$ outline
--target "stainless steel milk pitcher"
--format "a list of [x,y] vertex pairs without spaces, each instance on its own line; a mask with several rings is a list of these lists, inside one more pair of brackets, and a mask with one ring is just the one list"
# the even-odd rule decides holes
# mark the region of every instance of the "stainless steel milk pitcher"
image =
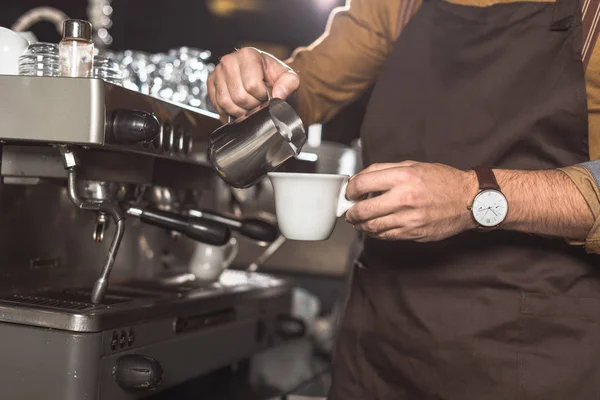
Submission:
[[227,184],[236,188],[247,188],[255,184],[268,173],[275,170],[288,159],[299,154],[307,139],[306,133],[301,119],[290,105],[281,99],[274,98],[269,100],[264,104],[249,112],[244,116],[230,122],[214,131],[209,138],[208,157],[213,167]]

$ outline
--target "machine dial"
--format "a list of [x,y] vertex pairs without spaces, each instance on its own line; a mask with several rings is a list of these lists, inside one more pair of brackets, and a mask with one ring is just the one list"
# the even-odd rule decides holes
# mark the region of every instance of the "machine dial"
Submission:
[[138,392],[155,390],[160,384],[163,378],[163,370],[159,362],[152,358],[140,355],[132,354],[120,357],[113,368],[112,375],[117,384],[124,390],[128,392]]
[[153,141],[159,134],[161,130],[160,124],[157,118],[152,114],[143,111],[125,110],[118,110],[113,113],[111,124],[112,134],[114,138],[118,143],[127,144],[133,144]]

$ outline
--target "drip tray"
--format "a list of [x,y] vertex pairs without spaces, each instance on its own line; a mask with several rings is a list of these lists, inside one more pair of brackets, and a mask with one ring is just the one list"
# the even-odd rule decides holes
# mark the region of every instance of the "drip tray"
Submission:
[[116,288],[108,290],[101,305],[95,305],[90,301],[91,295],[91,290],[87,289],[66,289],[59,291],[38,292],[25,294],[14,294],[6,296],[0,298],[0,304],[11,304],[15,305],[64,311],[74,311],[83,312],[91,310],[95,308],[102,308],[119,304],[126,303],[141,299],[150,299],[162,297],[160,294],[150,293],[133,288],[129,290],[125,288]]
[[226,271],[219,282],[209,284],[198,282],[186,282],[179,284],[166,284],[160,280],[146,280],[115,282],[110,285],[102,304],[95,305],[91,301],[91,286],[83,288],[69,288],[8,294],[0,296],[0,323],[13,323],[78,332],[98,332],[128,326],[135,323],[167,318],[221,309],[231,307],[260,299],[277,297],[290,292],[291,288],[289,283],[266,275],[241,273],[234,271]]

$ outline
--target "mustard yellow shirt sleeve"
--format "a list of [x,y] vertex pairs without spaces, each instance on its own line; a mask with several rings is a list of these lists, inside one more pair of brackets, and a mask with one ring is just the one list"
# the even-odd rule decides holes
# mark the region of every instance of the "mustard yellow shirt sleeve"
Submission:
[[600,191],[593,177],[586,168],[579,166],[573,166],[560,169],[569,176],[583,196],[596,219],[594,225],[590,231],[584,244],[588,252],[600,254]]
[[338,111],[364,93],[375,81],[392,48],[397,32],[398,19],[400,14],[401,0],[348,0],[346,6],[332,11],[326,31],[318,40],[308,47],[297,49],[288,63],[298,74],[301,82],[295,98],[295,106],[305,125],[325,122],[334,116]]

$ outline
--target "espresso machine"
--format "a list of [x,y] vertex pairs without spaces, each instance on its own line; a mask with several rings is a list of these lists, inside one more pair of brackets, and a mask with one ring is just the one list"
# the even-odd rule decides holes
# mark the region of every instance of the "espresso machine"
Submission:
[[216,114],[153,97],[96,79],[22,76],[0,76],[0,278],[0,389],[3,399],[110,400],[139,399],[241,360],[302,333],[302,324],[290,317],[292,290],[290,282],[257,272],[225,271],[217,283],[169,280],[189,258],[195,242],[224,245],[233,233],[245,240],[265,246],[279,237],[275,227],[259,219],[218,212],[221,182],[205,158],[205,149],[209,134],[221,125]]

